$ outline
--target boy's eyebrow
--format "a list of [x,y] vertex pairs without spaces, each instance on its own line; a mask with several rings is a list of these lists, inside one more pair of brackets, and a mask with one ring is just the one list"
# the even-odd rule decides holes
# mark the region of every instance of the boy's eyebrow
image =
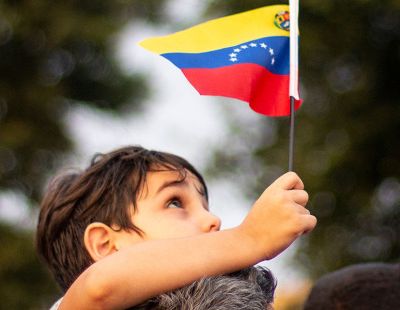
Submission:
[[[169,187],[179,185],[177,186],[184,185],[188,185],[186,178],[184,179],[179,179],[167,181],[162,184],[157,190],[155,194],[157,195],[160,192],[166,188]],[[199,194],[204,197],[206,196],[202,185],[198,186],[195,184],[194,186]]]
[[187,183],[185,179],[176,179],[174,180],[170,180],[165,182],[157,189],[156,194],[157,194],[163,190],[168,187],[179,185],[182,185],[180,184],[184,183],[188,184]]

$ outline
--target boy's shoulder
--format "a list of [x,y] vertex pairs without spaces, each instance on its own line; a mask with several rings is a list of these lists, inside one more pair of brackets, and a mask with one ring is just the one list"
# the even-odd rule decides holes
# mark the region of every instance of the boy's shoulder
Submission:
[[53,304],[53,306],[48,310],[57,310],[60,304],[61,304],[62,298],[60,298],[57,302]]

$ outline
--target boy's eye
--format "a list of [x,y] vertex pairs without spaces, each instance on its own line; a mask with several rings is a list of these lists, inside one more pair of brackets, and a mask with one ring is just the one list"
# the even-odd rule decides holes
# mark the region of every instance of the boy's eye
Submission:
[[182,208],[182,204],[180,200],[178,199],[175,199],[171,200],[168,204],[168,208]]

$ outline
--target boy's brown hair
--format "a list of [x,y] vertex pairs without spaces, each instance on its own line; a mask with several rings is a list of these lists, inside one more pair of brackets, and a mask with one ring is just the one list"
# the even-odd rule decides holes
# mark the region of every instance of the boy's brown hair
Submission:
[[202,184],[206,198],[208,199],[207,187],[203,178],[200,174],[191,164],[181,157],[168,153],[148,150],[138,146],[129,146],[104,154],[96,154],[93,158],[89,167],[83,171],[66,173],[53,179],[49,185],[43,199],[37,227],[36,244],[38,252],[45,261],[59,285],[65,291],[86,268],[90,266],[93,262],[85,247],[83,239],[86,227],[93,222],[100,222],[120,230],[132,230],[140,234],[144,233],[131,222],[131,215],[136,209],[136,201],[146,182],[146,174],[151,171],[163,171],[167,170],[178,171],[184,181],[187,171],[194,174]]

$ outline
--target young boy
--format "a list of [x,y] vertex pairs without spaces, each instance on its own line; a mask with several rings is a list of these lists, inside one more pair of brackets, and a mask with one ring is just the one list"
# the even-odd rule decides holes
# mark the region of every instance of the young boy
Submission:
[[95,156],[90,166],[84,172],[67,174],[53,180],[43,200],[37,230],[37,248],[65,293],[59,309],[125,309],[165,292],[185,286],[203,277],[229,273],[255,264],[263,260],[272,258],[284,250],[299,236],[313,229],[317,221],[305,207],[308,197],[302,182],[295,173],[288,173],[277,179],[258,199],[241,225],[220,232],[220,220],[209,212],[207,188],[203,178],[191,164],[175,155],[132,146],[120,149],[107,154]]

